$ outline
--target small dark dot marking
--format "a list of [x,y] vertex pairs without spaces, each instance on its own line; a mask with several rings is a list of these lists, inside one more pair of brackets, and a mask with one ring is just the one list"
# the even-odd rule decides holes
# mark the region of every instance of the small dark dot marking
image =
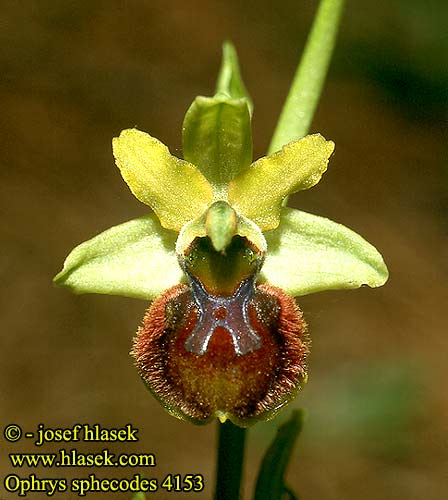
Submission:
[[223,306],[219,307],[213,312],[213,317],[218,320],[223,320],[227,318],[227,309]]

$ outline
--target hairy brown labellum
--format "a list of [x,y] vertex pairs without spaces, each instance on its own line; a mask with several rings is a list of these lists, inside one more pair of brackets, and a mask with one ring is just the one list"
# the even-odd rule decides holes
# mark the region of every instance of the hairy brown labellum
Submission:
[[151,305],[135,338],[132,353],[141,376],[154,395],[171,414],[198,424],[209,422],[212,418],[229,419],[239,426],[248,426],[256,421],[272,418],[296,393],[306,378],[305,358],[308,352],[305,323],[300,310],[293,299],[280,289],[269,285],[255,285],[255,275],[243,280],[233,295],[219,296],[210,294],[198,279],[191,277],[190,286],[178,285],[168,290]]

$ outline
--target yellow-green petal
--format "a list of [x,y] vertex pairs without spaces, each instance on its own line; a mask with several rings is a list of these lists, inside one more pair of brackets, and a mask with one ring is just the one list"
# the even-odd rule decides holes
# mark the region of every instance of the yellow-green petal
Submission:
[[183,278],[183,273],[180,269],[174,249],[177,233],[163,228],[153,213],[108,229],[73,249],[65,261],[63,269],[54,279],[55,283],[77,293],[98,293],[148,299],[154,299],[166,289],[179,283]]
[[288,195],[298,191],[310,188],[316,184],[327,169],[328,161],[334,149],[334,142],[325,140],[320,134],[313,134],[284,146],[281,151],[259,159],[238,175],[229,185],[228,195],[230,204],[241,214],[251,219],[263,230],[273,229],[278,226],[282,201]]
[[280,226],[276,229],[265,233],[268,248],[266,257],[259,279],[281,288],[293,296],[298,296],[326,290],[358,288],[363,285],[374,287],[382,286],[388,280],[388,270],[380,253],[369,243],[358,234],[346,227],[323,217],[312,215],[298,210],[283,208]]
[[165,228],[179,231],[186,222],[199,216],[213,200],[213,190],[210,184],[194,165],[173,156],[165,145],[145,132],[134,129],[128,129],[121,132],[120,136],[113,139],[113,152],[118,166],[124,179],[133,193],[139,200],[152,208]]

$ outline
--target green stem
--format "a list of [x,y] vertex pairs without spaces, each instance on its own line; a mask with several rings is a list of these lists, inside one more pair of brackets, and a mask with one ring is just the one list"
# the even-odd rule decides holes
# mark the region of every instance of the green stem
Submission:
[[[282,146],[307,134],[320,96],[334,46],[344,0],[321,0],[301,61],[294,77],[292,85],[281,114],[269,148],[269,154],[279,150]],[[219,424],[218,461],[215,500],[238,500],[240,496],[246,431],[228,422]]]
[[269,154],[281,149],[282,146],[307,134],[319,100],[334,46],[342,11],[344,0],[321,0],[320,4],[299,65],[282,111],[269,148]]
[[240,496],[245,444],[246,429],[235,426],[229,420],[222,424],[218,423],[219,427],[218,448],[217,473],[215,500],[238,500]]

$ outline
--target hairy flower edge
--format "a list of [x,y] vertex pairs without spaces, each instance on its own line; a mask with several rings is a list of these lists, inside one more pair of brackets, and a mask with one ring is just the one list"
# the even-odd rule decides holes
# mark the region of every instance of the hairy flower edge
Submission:
[[[264,284],[255,287],[248,306],[248,314],[250,325],[262,341],[259,347],[243,354],[237,353],[231,336],[224,326],[215,326],[204,354],[188,351],[188,341],[198,321],[198,310],[191,287],[184,285],[175,285],[152,303],[134,340],[132,355],[140,375],[148,388],[170,414],[196,424],[205,424],[217,417],[222,421],[228,419],[237,425],[246,427],[260,420],[270,420],[294,397],[306,381],[306,358],[309,351],[309,342],[306,326],[302,313],[292,297],[275,287]],[[231,314],[231,311],[221,311],[221,314]]]

